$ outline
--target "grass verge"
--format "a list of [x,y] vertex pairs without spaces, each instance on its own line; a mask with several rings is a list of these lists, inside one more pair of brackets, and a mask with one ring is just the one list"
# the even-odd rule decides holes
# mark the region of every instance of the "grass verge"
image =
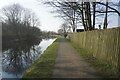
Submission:
[[87,50],[83,48],[81,48],[77,46],[75,46],[77,45],[73,43],[68,40],[67,40],[78,52],[80,55],[81,56],[88,62],[90,63],[90,65],[96,69],[98,74],[96,75],[102,76],[104,78],[118,78],[118,69],[111,67],[113,66],[108,63],[104,61],[101,61],[94,57],[93,56],[90,51]]
[[50,45],[44,52],[36,62],[24,73],[23,78],[50,78],[52,75],[53,70],[55,62],[56,57],[57,53],[56,55],[57,51],[57,47],[59,43],[59,40],[61,39],[57,39],[57,40],[53,42],[54,43]]

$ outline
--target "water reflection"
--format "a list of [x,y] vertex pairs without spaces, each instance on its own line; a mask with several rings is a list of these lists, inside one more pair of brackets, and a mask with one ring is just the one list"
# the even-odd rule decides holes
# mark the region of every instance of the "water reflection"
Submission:
[[3,48],[2,67],[3,69],[2,74],[2,78],[21,78],[23,74],[35,61],[36,60],[39,58],[40,54],[44,52],[44,50],[47,50],[45,49],[57,39],[55,38],[53,39],[38,39],[21,41],[14,42],[10,42],[6,43],[8,42],[3,43],[2,48],[3,46],[2,50]]
[[40,39],[34,39],[36,40],[31,40],[19,41],[12,43],[14,42],[9,43],[9,44],[7,43],[3,43],[3,53],[2,57],[3,56],[2,64],[3,68],[2,66],[3,74],[2,72],[3,78],[9,77],[8,78],[12,77],[13,78],[21,77],[23,73],[27,68],[31,66],[31,64],[35,63],[34,62],[39,56],[41,52],[41,47],[37,45],[39,45],[41,41]]

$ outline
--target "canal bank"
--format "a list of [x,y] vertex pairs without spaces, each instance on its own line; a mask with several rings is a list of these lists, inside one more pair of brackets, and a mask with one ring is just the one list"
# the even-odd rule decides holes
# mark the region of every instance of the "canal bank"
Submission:
[[56,55],[57,51],[58,48],[57,47],[59,43],[59,39],[57,39],[57,40],[53,42],[54,43],[50,45],[44,52],[40,57],[32,66],[33,67],[31,67],[24,73],[23,78],[50,78],[52,75],[55,62],[55,61],[57,54]]

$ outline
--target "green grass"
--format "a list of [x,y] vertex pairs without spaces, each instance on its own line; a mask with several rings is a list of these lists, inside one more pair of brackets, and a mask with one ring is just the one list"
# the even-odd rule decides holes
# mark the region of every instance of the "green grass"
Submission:
[[24,73],[23,78],[50,78],[52,75],[55,62],[56,57],[57,53],[56,55],[57,51],[57,47],[59,43],[60,38],[59,40],[58,38],[55,42],[52,42],[54,43],[50,45],[44,52],[36,62]]
[[77,50],[81,57],[82,56],[89,64],[90,62],[90,65],[96,69],[98,74],[96,75],[99,75],[105,78],[114,78],[118,77],[117,71],[119,70],[113,68],[112,65],[111,65],[108,63],[104,61],[101,61],[92,56],[90,51],[87,50],[83,48],[81,48],[77,46],[75,46],[77,45],[73,43],[68,40],[66,41],[70,42],[71,45]]

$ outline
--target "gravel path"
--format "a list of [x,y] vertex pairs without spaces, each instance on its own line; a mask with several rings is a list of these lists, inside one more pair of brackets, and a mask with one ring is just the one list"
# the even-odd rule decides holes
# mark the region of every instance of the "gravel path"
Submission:
[[58,49],[57,57],[55,65],[53,72],[53,76],[51,77],[56,78],[97,78],[99,77],[95,75],[96,73],[96,71],[91,67],[90,67],[89,63],[85,62],[86,61],[82,58],[81,58],[79,54],[77,54],[77,51],[67,42],[63,39],[62,38],[59,46]]

